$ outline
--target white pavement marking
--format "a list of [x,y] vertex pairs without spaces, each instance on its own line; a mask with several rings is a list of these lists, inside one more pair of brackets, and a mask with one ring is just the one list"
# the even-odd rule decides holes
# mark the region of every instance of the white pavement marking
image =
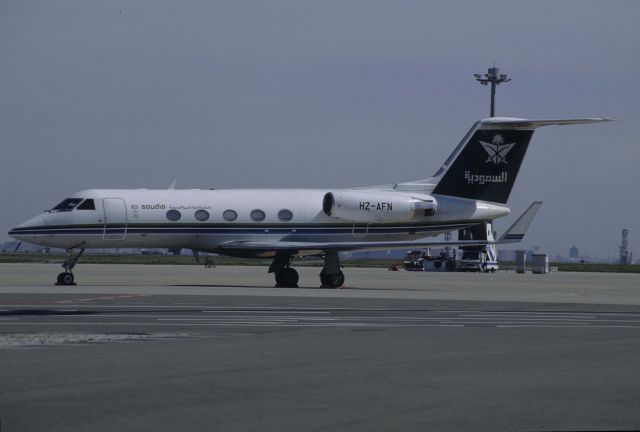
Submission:
[[[236,326],[255,327],[474,327],[482,326],[497,328],[620,328],[634,329],[640,328],[640,313],[545,311],[499,311],[483,310],[375,307],[342,307],[297,305],[273,306],[257,303],[242,306],[214,305],[207,303],[141,304],[86,304],[87,300],[108,300],[131,297],[127,295],[121,296],[99,296],[69,300],[73,302],[82,302],[77,309],[68,308],[76,305],[66,303],[63,310],[58,301],[48,305],[53,309],[47,314],[38,314],[37,311],[46,308],[48,304],[4,305],[4,307],[31,308],[34,312],[33,317],[28,314],[0,318],[2,325],[72,325],[78,327],[95,325],[114,326],[201,326],[232,327]],[[79,313],[70,318],[69,313]]]
[[188,335],[183,333],[179,334],[159,333],[154,334],[106,333],[94,333],[67,332],[63,333],[28,333],[6,334],[0,335],[0,349],[5,348],[34,347],[40,346],[70,344],[97,343],[120,341],[147,340],[152,339],[172,337],[183,337]]
[[593,329],[597,328],[608,329],[614,328],[627,329],[640,329],[640,325],[636,326],[608,326],[586,325],[577,325],[579,324],[571,325],[551,325],[547,324],[543,325],[530,326],[518,324],[505,324],[496,326],[496,327],[501,328],[529,328],[533,327],[538,328],[588,328]]
[[539,322],[550,321],[594,321],[594,318],[544,318],[522,317],[478,317],[461,317],[455,318],[462,321],[471,320],[478,320],[479,318],[485,321],[497,321],[514,320],[514,322],[523,321]]
[[503,317],[512,318],[523,317],[538,318],[573,317],[577,317],[591,319],[595,319],[597,315],[593,314],[583,314],[575,313],[577,314],[569,313],[557,314],[549,313],[551,314],[541,313],[520,313],[516,314],[510,313],[511,314],[503,313],[476,313],[472,314],[461,314],[460,317]]
[[[382,328],[387,327],[464,327],[464,325],[422,323],[418,325],[408,324],[383,324],[361,323],[324,323],[320,324],[306,323],[290,323],[274,324],[260,322],[265,327],[378,327]],[[91,326],[101,325],[105,326],[112,325],[143,326],[164,326],[168,327],[177,326],[200,326],[204,327],[211,326],[246,326],[246,324],[235,323],[219,323],[215,322],[199,323],[148,323],[126,322],[94,322],[92,323],[81,323],[83,325],[93,325]],[[76,326],[80,323],[75,322],[59,322],[55,323],[47,322],[38,323],[32,322],[26,323],[0,323],[0,326],[7,325],[42,326],[59,325],[63,325]],[[248,326],[256,327],[253,323]]]
[[[240,320],[254,319],[256,323],[265,323],[287,321],[296,322],[300,321],[299,318],[293,317],[260,317],[258,316],[254,317],[250,317],[242,316],[244,317],[239,317],[195,318],[159,318],[158,321],[186,321],[209,322],[228,322],[232,323],[242,321]],[[327,320],[335,321],[335,319],[328,318]]]
[[[259,312],[264,313],[279,313],[286,312],[290,314],[329,314],[329,311],[293,311],[282,309],[284,310],[259,310]],[[229,313],[229,311],[221,310],[202,310],[201,313],[216,313],[220,314],[225,313]],[[255,313],[257,310],[233,310],[233,313]]]

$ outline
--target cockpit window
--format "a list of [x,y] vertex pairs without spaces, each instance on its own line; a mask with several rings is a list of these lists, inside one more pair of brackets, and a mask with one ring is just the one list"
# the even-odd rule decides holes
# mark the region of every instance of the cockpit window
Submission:
[[95,204],[93,199],[86,199],[85,201],[80,204],[77,208],[79,210],[95,210]]
[[51,211],[59,212],[70,211],[74,209],[83,199],[81,198],[67,198],[59,204],[50,210]]

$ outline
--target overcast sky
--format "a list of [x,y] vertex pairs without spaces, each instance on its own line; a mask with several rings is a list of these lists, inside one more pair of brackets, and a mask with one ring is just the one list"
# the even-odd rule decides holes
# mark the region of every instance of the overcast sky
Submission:
[[500,232],[534,199],[545,202],[523,246],[539,245],[542,251],[565,255],[573,244],[584,254],[611,257],[616,255],[622,227],[630,229],[630,244],[640,255],[640,172],[637,165],[640,159],[640,1],[431,2],[421,1],[129,1],[0,1],[0,241],[9,240],[8,229],[84,188],[165,188],[177,177],[179,188],[292,187],[330,188],[372,185],[426,178],[433,174],[475,120],[488,115],[489,90],[474,81],[473,73],[485,73],[494,61],[514,80],[498,88],[497,115],[531,118],[614,117],[615,123],[580,126],[550,127],[536,131],[509,203],[514,214],[496,225]]

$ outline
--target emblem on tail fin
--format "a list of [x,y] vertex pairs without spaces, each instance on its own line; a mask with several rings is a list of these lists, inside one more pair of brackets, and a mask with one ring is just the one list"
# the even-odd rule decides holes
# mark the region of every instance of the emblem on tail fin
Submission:
[[506,156],[511,150],[515,145],[515,143],[505,144],[502,135],[497,134],[492,138],[492,143],[488,143],[483,141],[479,141],[482,146],[489,156],[486,162],[493,162],[494,164],[498,164],[503,163],[507,165]]

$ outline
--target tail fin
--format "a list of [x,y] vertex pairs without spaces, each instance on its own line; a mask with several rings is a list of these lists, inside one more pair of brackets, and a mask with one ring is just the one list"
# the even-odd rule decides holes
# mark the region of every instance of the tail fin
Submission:
[[604,118],[572,119],[564,120],[530,120],[510,118],[488,118],[476,123],[431,180],[437,183],[432,193],[438,194],[506,204],[532,136],[535,129],[542,126],[593,123],[611,120]]

